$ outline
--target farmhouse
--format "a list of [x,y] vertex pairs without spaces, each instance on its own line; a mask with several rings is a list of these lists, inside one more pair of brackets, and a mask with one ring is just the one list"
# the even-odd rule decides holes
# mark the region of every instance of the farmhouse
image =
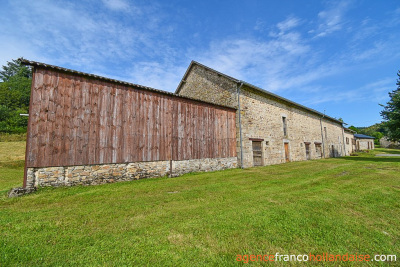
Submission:
[[354,134],[354,137],[356,141],[356,150],[358,151],[363,150],[367,150],[374,149],[374,139],[376,138],[367,135],[361,134]]
[[24,187],[96,184],[152,177],[180,175],[187,172],[220,170],[229,168],[258,166],[349,155],[355,148],[353,132],[344,128],[341,121],[257,87],[221,73],[194,61],[190,65],[178,87],[175,94],[135,84],[120,81],[37,62],[26,60],[22,63],[33,66],[33,75],[29,115],[24,182]]
[[236,127],[237,147],[239,164],[244,167],[260,166],[288,162],[342,156],[348,154],[351,145],[344,142],[344,128],[341,121],[257,87],[219,72],[197,62],[192,61],[177,89],[175,94],[230,107],[236,109]]
[[33,74],[27,140],[24,187],[51,186],[86,184],[95,184],[169,175],[173,176],[188,172],[218,170],[237,167],[235,117],[235,109],[199,101],[146,87],[114,80],[32,61],[23,62],[33,67]]

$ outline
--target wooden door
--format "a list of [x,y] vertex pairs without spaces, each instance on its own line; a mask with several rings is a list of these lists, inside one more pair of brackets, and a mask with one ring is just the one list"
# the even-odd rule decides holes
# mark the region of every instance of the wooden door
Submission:
[[286,162],[289,162],[290,161],[289,156],[289,145],[288,143],[284,143],[285,154],[285,158]]
[[310,152],[310,144],[305,144],[306,155],[306,159],[309,160],[311,159]]
[[262,163],[262,152],[261,141],[252,141],[253,155],[253,166],[263,166]]

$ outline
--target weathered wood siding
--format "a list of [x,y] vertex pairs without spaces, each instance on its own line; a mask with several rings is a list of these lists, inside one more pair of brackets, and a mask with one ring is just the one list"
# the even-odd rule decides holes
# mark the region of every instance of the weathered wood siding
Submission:
[[235,110],[139,88],[52,69],[34,67],[27,148],[27,167],[67,166],[110,163],[118,163],[148,161],[236,157]]

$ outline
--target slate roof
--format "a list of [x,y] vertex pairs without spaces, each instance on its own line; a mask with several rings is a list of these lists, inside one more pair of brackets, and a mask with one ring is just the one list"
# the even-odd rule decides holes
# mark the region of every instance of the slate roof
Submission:
[[338,123],[342,124],[342,122],[332,117],[326,115],[318,111],[295,102],[280,96],[268,91],[256,86],[241,80],[239,80],[230,76],[215,70],[198,62],[192,60],[183,77],[178,86],[175,92],[178,95],[180,91],[182,86],[186,81],[186,79],[191,69],[194,65],[197,65],[203,68],[222,76],[238,84],[242,83],[247,86],[258,91],[283,101],[289,104],[293,105],[310,112],[317,114],[322,117],[323,116],[326,118]]
[[374,139],[376,138],[367,135],[361,134],[354,134],[354,137],[360,139]]

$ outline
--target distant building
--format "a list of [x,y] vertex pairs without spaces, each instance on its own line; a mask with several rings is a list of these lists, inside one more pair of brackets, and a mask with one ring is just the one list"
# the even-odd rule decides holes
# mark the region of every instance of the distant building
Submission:
[[374,139],[376,138],[367,135],[361,134],[354,134],[354,135],[356,142],[356,149],[357,151],[366,150],[370,150],[375,148],[374,145]]
[[382,137],[379,141],[381,147],[386,148],[400,148],[400,142],[396,141],[397,142],[391,141],[387,138],[389,137],[383,136],[385,137]]

